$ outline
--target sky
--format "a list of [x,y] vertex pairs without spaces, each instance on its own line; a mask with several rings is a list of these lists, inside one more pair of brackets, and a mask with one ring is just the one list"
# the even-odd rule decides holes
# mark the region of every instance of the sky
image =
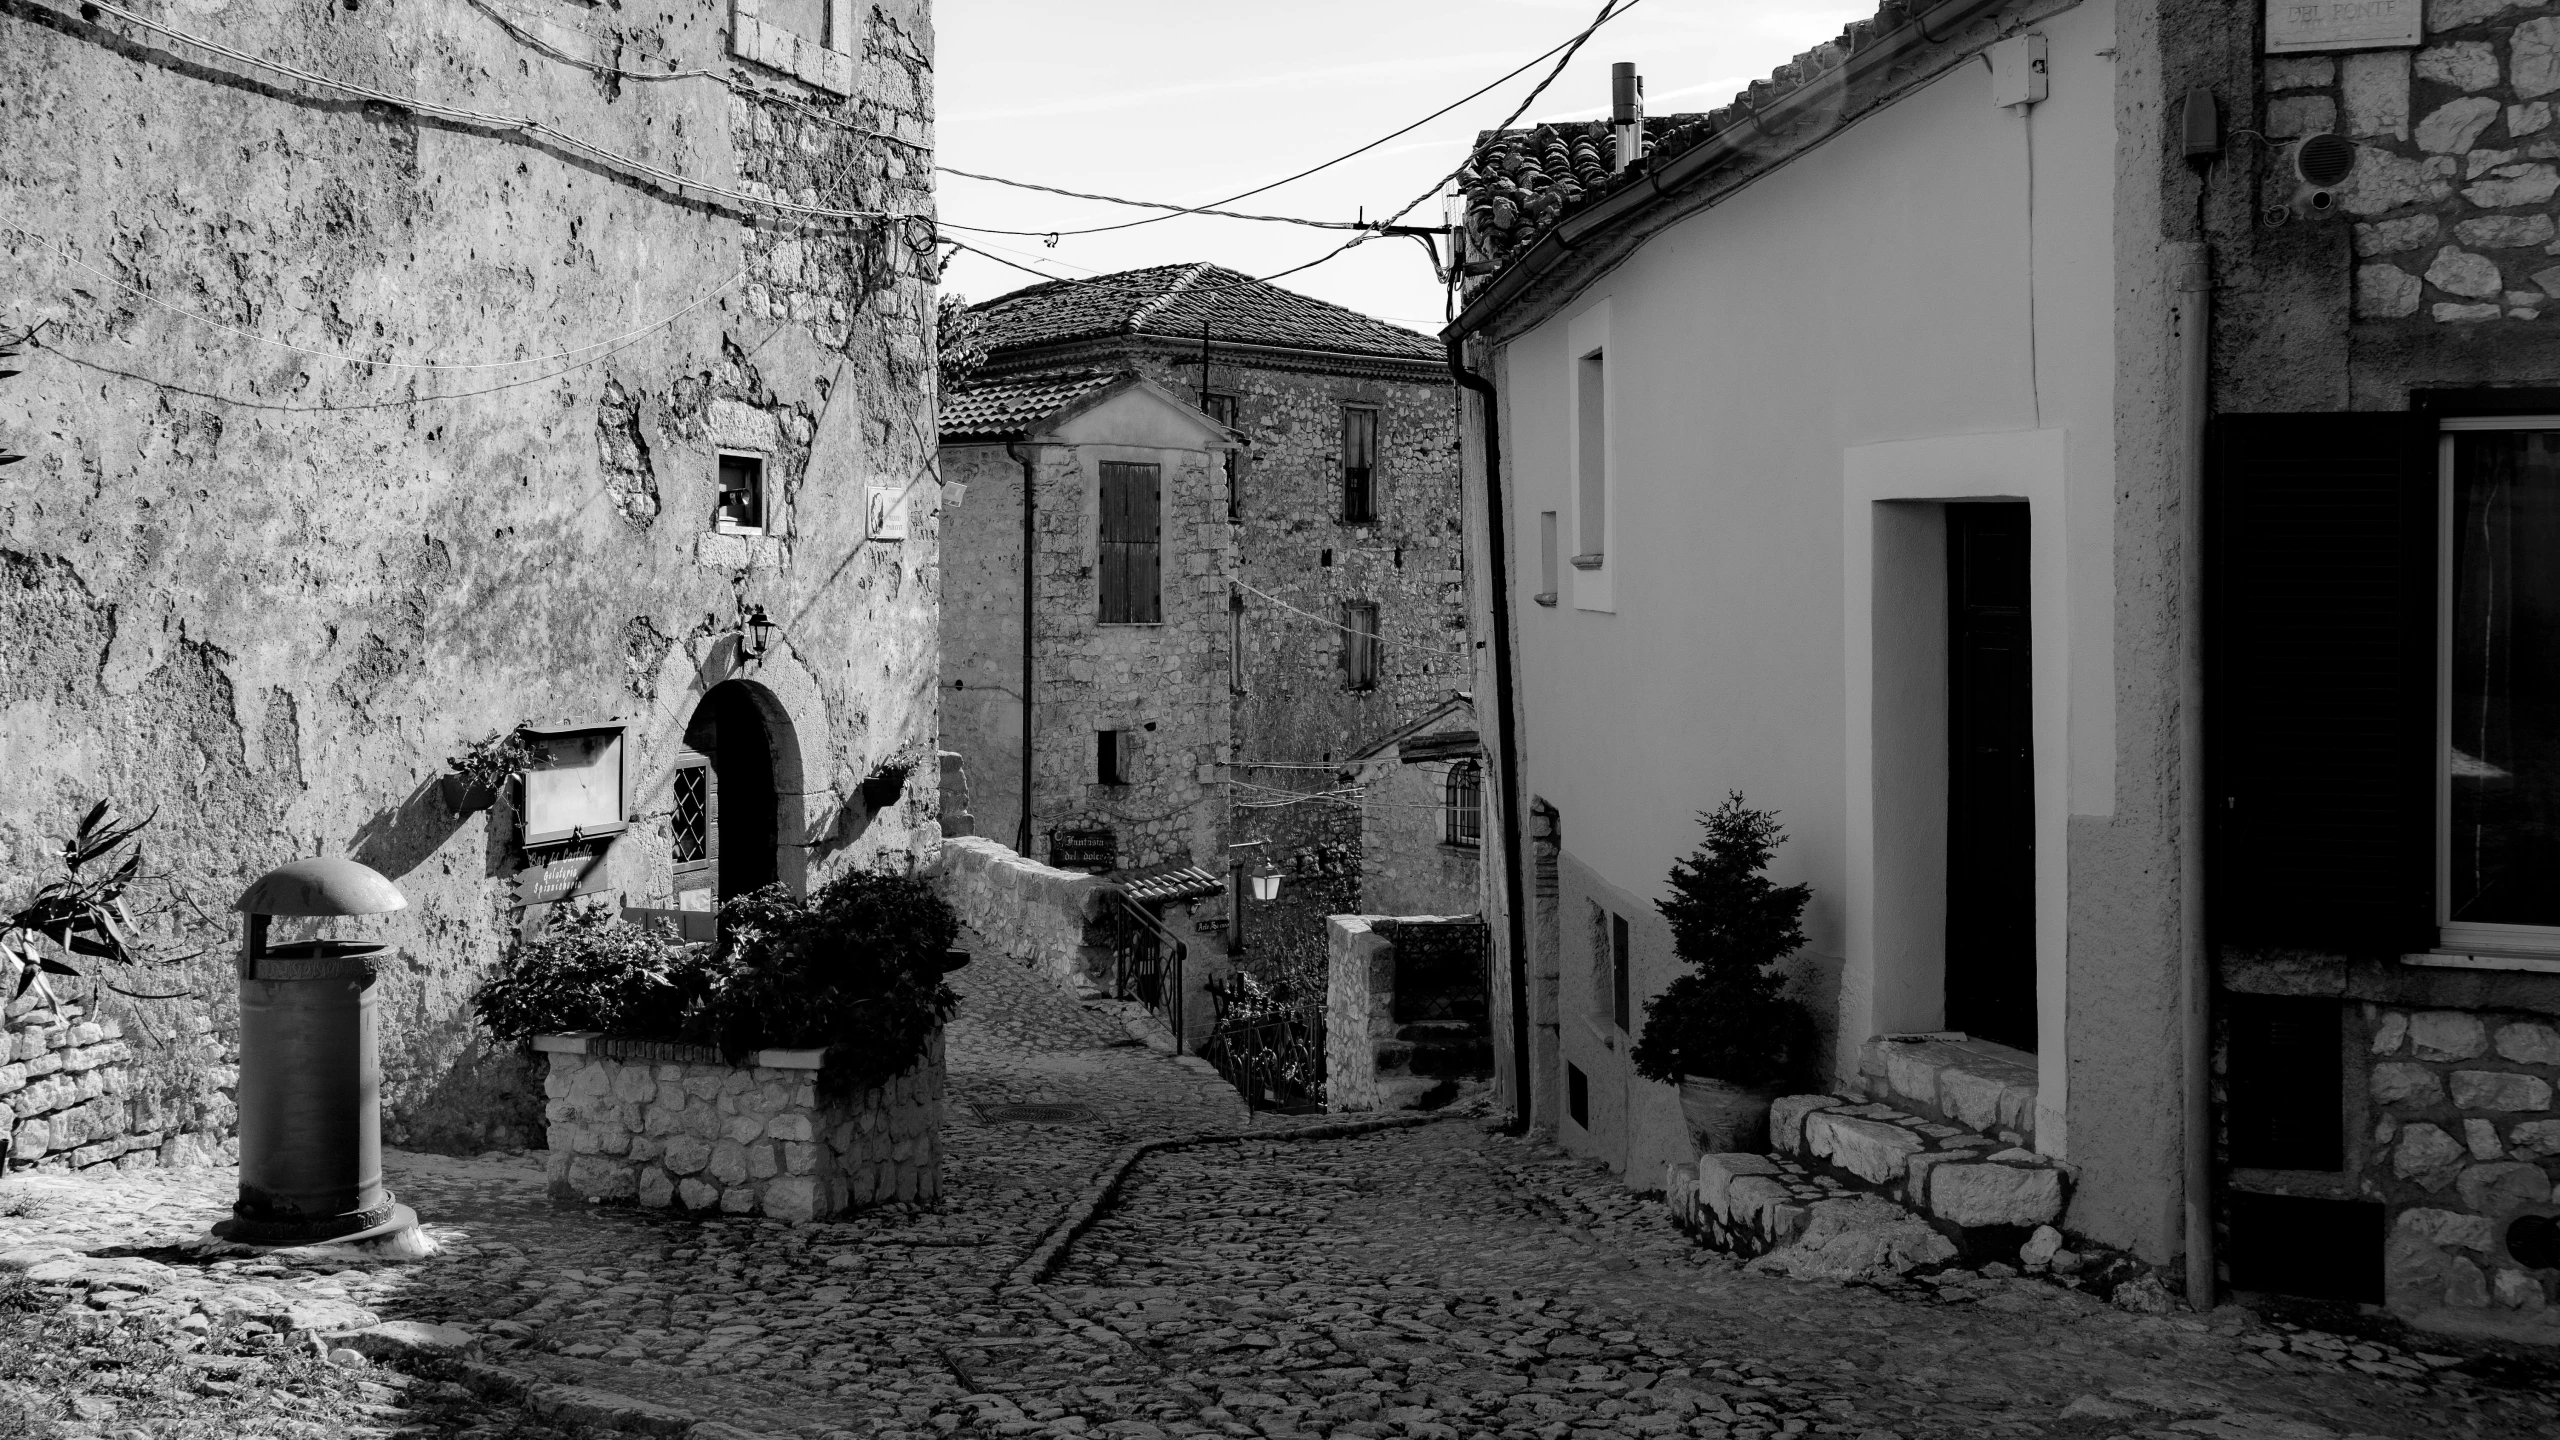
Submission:
[[[939,162],[948,167],[1081,191],[1181,205],[1206,205],[1326,160],[1406,126],[1571,38],[1599,11],[1597,0],[941,0],[935,6]],[[1718,108],[1747,84],[1874,10],[1873,0],[1621,0],[1622,13],[1597,32],[1520,123],[1600,118],[1607,113],[1611,63],[1636,62],[1651,115]],[[1158,213],[1010,188],[947,174],[938,177],[938,213],[949,234],[1046,275],[1064,278],[1204,259],[1259,277],[1314,259],[1351,236],[1298,226],[1184,215],[1102,234],[1045,236]],[[1455,111],[1357,158],[1231,207],[1318,220],[1380,219],[1427,193],[1462,162],[1474,134],[1501,121],[1554,65],[1552,58]],[[1382,237],[1275,283],[1420,330],[1443,323],[1443,293],[1415,239]],[[980,301],[1039,281],[997,260],[964,253],[945,270],[944,288]],[[1414,210],[1407,223],[1442,224],[1436,197]],[[1032,233],[980,234],[969,226]]]

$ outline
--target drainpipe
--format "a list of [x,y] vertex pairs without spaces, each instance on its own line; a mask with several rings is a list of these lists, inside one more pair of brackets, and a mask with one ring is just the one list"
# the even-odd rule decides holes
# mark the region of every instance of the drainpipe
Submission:
[[1032,852],[1034,679],[1035,553],[1035,460],[1020,449],[1018,442],[1008,440],[1006,450],[1022,469],[1022,576],[1020,793],[1015,848],[1017,853],[1028,858]]
[[1508,562],[1497,390],[1489,380],[1465,367],[1462,336],[1453,328],[1446,341],[1449,371],[1457,384],[1480,395],[1481,405],[1489,560],[1487,578],[1491,598],[1498,777],[1504,858],[1501,877],[1505,899],[1515,1083],[1514,1133],[1526,1133],[1531,1123],[1532,1078],[1524,900],[1521,871],[1526,845],[1515,738],[1515,685],[1508,580]]
[[2206,928],[2203,838],[2208,824],[2203,721],[2205,694],[2203,591],[2206,532],[2204,521],[2205,430],[2209,409],[2210,276],[2207,245],[2197,241],[2170,243],[2167,257],[2177,285],[2171,320],[2176,345],[2179,493],[2184,512],[2184,592],[2186,599],[2180,668],[2182,1045],[2185,1090],[2183,1181],[2187,1298],[2193,1310],[2211,1309],[2217,1280],[2213,1214],[2209,1037],[2211,980]]

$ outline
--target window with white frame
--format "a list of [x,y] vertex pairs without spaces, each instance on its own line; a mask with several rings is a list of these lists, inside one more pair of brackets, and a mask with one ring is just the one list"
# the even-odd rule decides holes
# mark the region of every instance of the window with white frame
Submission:
[[1452,766],[1444,785],[1444,844],[1469,848],[1480,848],[1482,835],[1482,777],[1480,764],[1472,760],[1462,760]]
[[767,532],[766,466],[763,456],[722,451],[717,457],[717,492],[714,521],[717,532],[756,535]]

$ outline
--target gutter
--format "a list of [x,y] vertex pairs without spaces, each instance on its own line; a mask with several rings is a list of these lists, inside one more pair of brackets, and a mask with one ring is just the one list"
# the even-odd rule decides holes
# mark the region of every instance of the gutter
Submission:
[[2205,902],[2207,884],[2202,840],[2209,822],[2204,753],[2205,637],[2201,600],[2204,592],[2206,426],[2209,416],[2209,338],[2211,287],[2208,245],[2197,240],[2165,246],[2175,285],[2171,321],[2176,360],[2177,481],[2184,518],[2184,589],[2189,605],[2181,624],[2180,707],[2181,824],[2187,841],[2181,848],[2181,1039],[2183,1077],[2183,1211],[2187,1302],[2198,1313],[2212,1309],[2217,1284],[2209,1053],[2212,988]]
[[1006,451],[1022,469],[1022,576],[1020,792],[1015,852],[1027,858],[1031,855],[1034,758],[1034,669],[1036,462],[1023,451],[1017,439],[1006,439]]
[[1446,337],[1449,373],[1458,385],[1479,395],[1482,408],[1483,456],[1487,499],[1488,579],[1491,595],[1497,724],[1495,730],[1503,856],[1502,879],[1505,900],[1512,1041],[1515,1083],[1513,1132],[1525,1134],[1530,1128],[1533,1091],[1522,865],[1526,848],[1519,775],[1505,502],[1503,490],[1498,393],[1492,382],[1465,367],[1462,336],[1453,327]]
[[[1807,107],[1813,96],[1834,91],[1832,75],[1800,84],[1772,104],[1766,116],[1748,115],[1748,125],[1730,125],[1658,166],[1648,159],[1638,161],[1638,179],[1552,226],[1485,283],[1442,335],[1460,339],[1482,328],[1498,312],[1570,258],[1584,244],[1727,164],[1747,160],[1766,142],[1770,131]],[[1837,73],[1839,88],[1909,57],[1913,52],[1942,43],[1926,38],[1925,29],[1966,25],[2013,0],[1943,0],[1924,18],[1914,11],[1910,20],[1872,47],[1852,54]],[[1808,137],[1808,146],[1836,131],[1844,120],[1822,135]],[[1793,158],[1792,153],[1767,168],[1774,169]],[[1952,55],[1951,64],[1961,64],[1965,52]]]

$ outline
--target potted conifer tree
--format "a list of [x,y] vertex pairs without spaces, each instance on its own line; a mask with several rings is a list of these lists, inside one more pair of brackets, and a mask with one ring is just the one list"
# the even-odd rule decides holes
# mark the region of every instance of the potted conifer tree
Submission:
[[1693,968],[1646,1002],[1644,1030],[1631,1051],[1632,1067],[1644,1078],[1680,1085],[1684,1115],[1701,1150],[1758,1152],[1767,1149],[1767,1117],[1773,1100],[1802,1077],[1813,1057],[1813,1026],[1804,1006],[1780,993],[1784,981],[1774,967],[1806,943],[1800,920],[1812,893],[1809,885],[1779,886],[1764,873],[1784,834],[1773,812],[1752,809],[1736,791],[1714,812],[1701,814],[1705,844],[1669,872],[1673,896],[1656,904],[1672,928],[1677,954]]

